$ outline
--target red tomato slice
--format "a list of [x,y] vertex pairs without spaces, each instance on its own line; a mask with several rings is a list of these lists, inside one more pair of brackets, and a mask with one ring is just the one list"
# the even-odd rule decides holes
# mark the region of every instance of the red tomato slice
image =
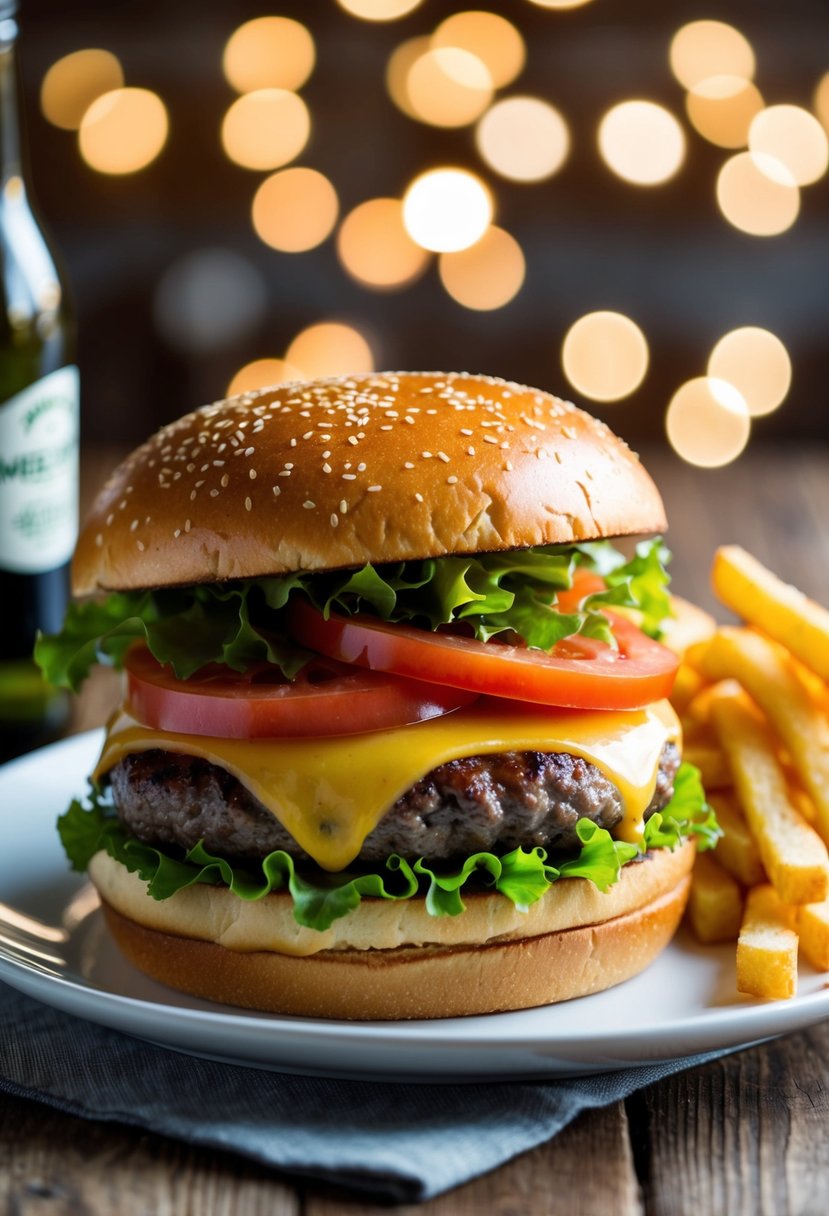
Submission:
[[227,738],[289,737],[355,734],[407,725],[445,714],[476,699],[474,693],[401,678],[392,674],[363,670],[322,658],[310,662],[293,682],[285,680],[277,669],[266,663],[255,664],[244,673],[236,673],[218,664],[208,666],[186,681],[177,679],[170,669],[158,663],[145,646],[134,646],[126,655],[127,704],[134,717],[148,727],[167,731]]
[[288,612],[292,635],[302,644],[341,661],[489,695],[561,707],[600,709],[639,708],[669,694],[678,664],[677,656],[621,617],[608,613],[619,648],[577,635],[557,644],[550,653],[491,641],[486,643],[452,634],[430,632],[365,616],[344,617],[333,614],[327,619],[303,599],[293,601]]

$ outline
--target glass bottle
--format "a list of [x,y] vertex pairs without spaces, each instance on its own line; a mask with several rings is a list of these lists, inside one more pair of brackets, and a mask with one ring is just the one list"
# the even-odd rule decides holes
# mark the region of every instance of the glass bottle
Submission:
[[61,278],[27,195],[25,158],[18,112],[18,85],[15,50],[17,2],[0,0],[0,761],[60,735],[68,720],[68,697],[45,686],[30,656],[37,631],[53,632],[60,627],[67,602],[69,561],[77,538],[79,396],[78,371],[73,362],[72,323]]

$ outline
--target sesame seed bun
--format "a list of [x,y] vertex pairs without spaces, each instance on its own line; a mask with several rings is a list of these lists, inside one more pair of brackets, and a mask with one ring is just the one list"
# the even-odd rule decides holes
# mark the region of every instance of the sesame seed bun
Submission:
[[547,393],[494,378],[454,373],[384,373],[285,385],[206,406],[162,429],[119,466],[99,495],[79,539],[73,566],[73,591],[79,595],[314,570],[577,541],[664,530],[665,520],[660,496],[635,454],[601,422]]

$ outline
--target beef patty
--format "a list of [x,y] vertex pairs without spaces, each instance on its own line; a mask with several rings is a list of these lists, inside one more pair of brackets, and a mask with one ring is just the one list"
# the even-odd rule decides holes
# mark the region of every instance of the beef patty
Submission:
[[[375,863],[395,852],[408,859],[450,859],[478,851],[507,851],[520,846],[564,851],[578,846],[574,825],[582,816],[611,831],[623,817],[620,791],[592,764],[568,754],[525,751],[476,756],[448,762],[434,769],[403,794],[366,839],[358,860]],[[110,773],[114,800],[120,818],[130,833],[147,843],[174,844],[186,849],[203,840],[207,850],[239,860],[255,860],[279,848],[302,860],[308,857],[273,815],[232,774],[204,760],[153,749],[127,756]],[[656,788],[645,818],[669,803],[679,762],[678,747],[668,742],[661,755]]]

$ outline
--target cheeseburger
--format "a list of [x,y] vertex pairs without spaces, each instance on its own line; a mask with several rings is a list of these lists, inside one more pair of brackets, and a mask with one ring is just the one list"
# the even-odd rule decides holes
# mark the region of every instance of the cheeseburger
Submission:
[[75,600],[61,633],[38,641],[38,661],[53,682],[76,689],[95,661],[124,670],[124,701],[109,724],[88,799],[73,804],[58,826],[72,865],[90,872],[111,932],[129,960],[159,981],[201,997],[274,1012],[354,1019],[430,1018],[525,1008],[600,991],[641,971],[669,941],[683,912],[695,849],[712,844],[717,832],[694,771],[680,764],[681,734],[668,700],[678,659],[657,640],[670,607],[660,541],[644,541],[626,558],[607,539],[663,531],[661,498],[636,456],[601,423],[545,392],[478,375],[389,373],[286,385],[217,402],[168,425],[121,464],[100,493],[80,538],[73,566]]

